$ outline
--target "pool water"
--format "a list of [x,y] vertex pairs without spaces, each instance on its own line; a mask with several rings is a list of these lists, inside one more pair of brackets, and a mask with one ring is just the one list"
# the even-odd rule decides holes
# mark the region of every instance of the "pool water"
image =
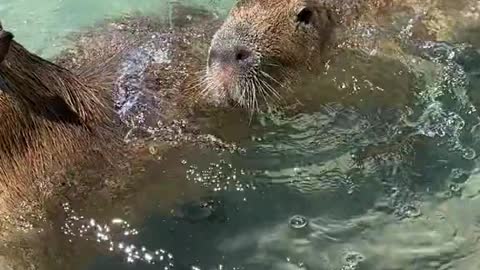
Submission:
[[[117,202],[114,209],[79,209],[65,201],[62,226],[53,229],[39,240],[30,240],[31,248],[44,248],[46,269],[58,269],[62,263],[75,270],[170,269],[250,269],[254,270],[281,269],[371,270],[402,269],[480,269],[480,215],[479,134],[478,93],[480,86],[480,50],[474,42],[480,31],[472,25],[461,39],[471,43],[456,45],[452,42],[408,41],[408,53],[397,55],[414,79],[400,86],[396,78],[385,76],[378,88],[401,87],[416,91],[414,105],[402,111],[376,106],[376,101],[365,102],[361,110],[332,103],[295,115],[277,113],[261,114],[241,128],[242,123],[218,132],[227,140],[233,141],[245,150],[238,152],[221,152],[189,145],[169,150],[160,161],[145,166],[149,179],[126,200]],[[15,33],[18,41],[45,57],[52,57],[70,44],[67,38],[69,34],[107,19],[133,12],[163,16],[169,24],[169,1],[145,1],[3,0],[0,4],[0,17],[5,27]],[[361,72],[369,74],[391,74],[394,67],[362,70],[361,59],[346,58],[351,69],[342,66],[335,72],[341,80],[334,81],[341,88],[367,87],[368,82],[359,80]],[[224,16],[234,1],[191,1],[190,5],[209,8],[220,16]],[[479,16],[478,10],[471,9],[471,16]],[[409,29],[408,19],[402,30]]]
[[[173,3],[183,1],[173,0],[164,1],[152,0],[145,0],[139,1],[123,0],[111,2],[90,0],[84,1],[63,0],[41,1],[21,0],[17,1],[13,0],[7,0],[0,2],[0,14],[2,19],[2,23],[16,35],[17,39],[21,41],[29,49],[46,57],[50,57],[58,53],[65,45],[65,36],[83,27],[91,26],[94,23],[106,18],[114,18],[119,15],[137,12],[144,14],[155,14],[164,17],[168,20],[169,14],[169,6]],[[210,6],[219,14],[223,16],[232,3],[232,0],[192,0],[188,3],[199,6]]]

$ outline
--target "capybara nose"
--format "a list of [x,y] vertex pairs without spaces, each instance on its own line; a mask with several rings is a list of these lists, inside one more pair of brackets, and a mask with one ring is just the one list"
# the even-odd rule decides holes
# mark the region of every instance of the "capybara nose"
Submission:
[[211,66],[214,64],[225,64],[233,66],[242,67],[250,65],[253,61],[253,55],[252,51],[247,48],[243,46],[236,46],[236,47],[225,49],[211,48],[209,56],[209,61],[208,65]]
[[247,61],[250,57],[251,59],[252,54],[250,50],[240,47],[238,47],[234,52],[235,56],[235,60],[238,62]]

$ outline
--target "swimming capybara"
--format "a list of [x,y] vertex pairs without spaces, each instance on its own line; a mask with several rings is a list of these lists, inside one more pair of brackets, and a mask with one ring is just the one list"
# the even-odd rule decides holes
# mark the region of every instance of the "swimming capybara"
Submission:
[[[411,16],[412,23],[411,28],[405,28],[412,32],[412,38],[427,38],[436,35],[426,28],[428,16],[438,9],[434,1],[356,0],[335,1],[331,0],[241,0],[236,2],[223,24],[213,36],[206,65],[203,94],[211,102],[222,105],[235,104],[253,111],[259,110],[261,106],[270,103],[293,103],[297,98],[301,102],[311,99],[315,102],[342,102],[356,105],[367,100],[375,100],[375,105],[391,108],[401,108],[411,100],[415,78],[395,56],[402,54],[399,42],[406,42],[394,36],[377,41],[371,33],[377,31],[372,27],[378,24],[384,28],[394,28],[394,20],[405,21],[398,14]],[[364,39],[368,42],[379,43],[371,56],[361,52],[369,51],[368,47],[358,50]],[[355,40],[355,27],[364,27],[365,29],[363,40]],[[327,81],[335,80],[341,82],[344,78],[349,80],[336,87]],[[375,87],[361,86],[359,82],[364,80],[371,82]],[[351,68],[354,72],[348,73]]]

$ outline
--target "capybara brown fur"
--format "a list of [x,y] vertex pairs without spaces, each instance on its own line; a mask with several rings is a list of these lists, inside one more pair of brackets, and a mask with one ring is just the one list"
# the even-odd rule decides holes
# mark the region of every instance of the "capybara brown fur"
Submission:
[[[60,182],[49,176],[81,160],[95,159],[91,153],[95,152],[100,156],[111,155],[117,138],[111,96],[112,82],[112,71],[118,71],[122,66],[101,65],[95,69],[84,69],[104,60],[106,55],[132,40],[138,41],[135,46],[125,45],[140,54],[150,49],[140,88],[147,93],[157,91],[158,103],[157,113],[152,119],[161,116],[161,127],[169,126],[169,118],[182,118],[182,109],[190,109],[199,96],[209,94],[207,102],[233,103],[251,109],[257,98],[263,99],[262,94],[271,95],[267,100],[278,98],[286,99],[288,93],[280,92],[283,85],[295,82],[297,75],[318,74],[316,70],[325,68],[337,44],[339,31],[361,17],[385,12],[390,8],[391,2],[342,1],[337,1],[261,0],[240,0],[213,39],[210,50],[210,58],[205,66],[209,42],[218,21],[209,17],[195,16],[190,24],[176,18],[172,21],[185,27],[181,29],[169,29],[155,20],[135,17],[116,21],[95,29],[78,39],[77,47],[69,53],[61,56],[57,62],[66,69],[33,55],[12,40],[12,35],[4,30],[0,42],[0,56],[5,59],[0,65],[0,80],[3,128],[2,142],[11,142],[0,147],[10,158],[2,159],[1,189],[6,189],[0,198],[11,205],[23,198],[28,202],[49,195]],[[155,190],[148,185],[137,184],[143,192],[128,190],[129,200],[148,198],[147,193],[167,192],[169,196],[158,195],[164,200],[174,200],[185,188],[174,181],[169,184],[178,188],[173,192],[160,183]],[[50,263],[41,269],[50,269],[62,259],[66,261],[76,256],[67,256],[63,245],[57,243],[57,254],[52,249],[53,244],[39,241],[38,245],[48,251]],[[83,202],[94,208],[99,204],[107,210],[113,205],[120,208],[130,204],[117,198],[105,203],[100,196],[90,194]],[[367,61],[368,68],[380,63],[394,73],[403,73],[402,67],[393,65],[391,61],[385,59],[378,61]],[[385,69],[363,69],[384,81],[389,74]],[[335,59],[340,68],[350,64],[355,55],[351,52],[344,57]],[[160,167],[155,163],[151,178],[177,178],[161,176]],[[259,84],[270,93],[258,92],[256,97],[241,91],[258,90]],[[322,87],[318,80],[310,90],[332,90],[331,86]],[[76,261],[70,261],[57,268],[72,269],[64,265],[81,265]],[[401,76],[394,79],[395,83],[408,86]],[[165,49],[169,57],[166,62],[161,56],[160,49]],[[173,130],[173,137],[187,135],[181,130]],[[17,245],[32,247],[32,241],[24,241]],[[28,254],[38,259],[44,250]],[[137,74],[127,74],[126,79],[138,79]],[[230,118],[229,124],[236,124],[241,118]],[[338,99],[338,92],[331,92],[331,100]],[[191,12],[186,11],[177,13],[187,17]],[[20,256],[30,265],[33,261]],[[399,103],[394,95],[389,100]],[[164,170],[171,172],[168,163]],[[225,68],[225,64],[238,70]],[[109,219],[112,215],[100,215]],[[54,237],[45,237],[49,242]],[[171,164],[179,162],[177,157]],[[208,72],[202,75],[203,68]]]
[[0,212],[15,212],[22,203],[39,203],[55,192],[61,184],[55,180],[70,167],[87,158],[112,156],[115,143],[120,143],[115,126],[115,117],[111,97],[111,89],[107,89],[113,77],[106,68],[85,68],[76,74],[30,52],[14,40],[12,34],[1,28],[0,41],[0,123],[0,196]]
[[390,5],[390,1],[371,1],[355,0],[339,1],[270,0],[266,1],[252,0],[242,0],[237,2],[230,12],[228,17],[212,39],[207,66],[207,91],[211,98],[220,103],[230,100],[244,107],[257,109],[259,100],[280,100],[284,94],[280,92],[279,88],[287,88],[292,81],[296,81],[295,74],[306,74],[319,71],[323,67],[336,44],[335,40],[339,29],[349,26],[362,15],[373,10],[378,12]]
[[[168,151],[171,145],[179,141],[194,139],[202,140],[200,134],[190,135],[165,120],[158,133],[154,134],[155,140],[139,140],[131,144],[119,140],[136,127],[127,126],[116,110],[115,91],[132,86],[130,82],[136,79],[136,73],[121,77],[125,61],[138,62],[136,51],[141,53],[152,48],[152,53],[165,44],[169,44],[172,61],[156,63],[147,56],[145,84],[138,85],[138,90],[148,94],[151,88],[166,90],[158,92],[160,107],[147,107],[155,109],[152,119],[157,120],[156,116],[178,116],[177,103],[172,102],[178,95],[182,79],[189,76],[190,49],[200,37],[207,45],[210,38],[199,34],[198,29],[206,27],[187,25],[171,31],[156,19],[140,18],[123,19],[108,22],[83,36],[73,36],[78,45],[50,62],[31,53],[21,45],[12,40],[6,58],[0,65],[1,97],[13,120],[3,115],[4,129],[8,120],[17,131],[0,135],[12,141],[20,140],[19,144],[3,146],[0,151],[10,152],[15,159],[2,158],[1,195],[2,217],[0,221],[0,269],[4,258],[8,269],[23,269],[31,266],[35,269],[81,269],[95,253],[95,243],[69,243],[61,230],[66,218],[61,203],[66,202],[86,216],[101,219],[120,213],[134,223],[136,216],[143,218],[143,211],[165,207],[167,212],[183,198],[189,201],[206,190],[184,178],[184,168],[171,168],[173,164],[178,164],[178,158],[170,160],[168,155],[180,150]],[[156,44],[149,43],[154,35],[165,40]],[[111,159],[114,166],[119,163],[118,168],[105,168]],[[27,213],[41,213],[39,223],[37,216],[23,215]],[[203,58],[198,54],[194,62],[203,63]],[[14,214],[23,216],[8,217],[2,213]],[[161,200],[150,200],[156,194]],[[12,134],[19,134],[27,138],[18,138]],[[71,168],[78,163],[82,168]],[[145,99],[137,103],[142,106]]]
[[[105,139],[116,136],[113,126],[115,115],[112,104],[111,91],[114,79],[112,75],[119,68],[101,67],[92,70],[94,58],[105,59],[104,54],[112,50],[115,39],[124,44],[128,38],[146,39],[154,34],[166,39],[176,46],[172,51],[174,63],[168,65],[153,63],[146,68],[146,87],[157,88],[160,98],[159,115],[168,120],[168,116],[177,117],[181,114],[180,106],[187,109],[201,97],[206,97],[207,103],[239,105],[256,111],[261,101],[274,102],[301,96],[293,87],[300,85],[298,77],[308,77],[312,74],[323,82],[314,81],[313,86],[301,87],[311,93],[322,93],[324,100],[333,101],[344,94],[330,85],[323,85],[329,76],[317,71],[323,71],[337,45],[339,32],[362,17],[385,13],[393,5],[392,1],[370,0],[324,1],[276,0],[241,0],[236,4],[223,24],[212,38],[210,48],[202,48],[203,42],[217,22],[209,17],[190,29],[169,36],[156,24],[149,24],[143,29],[129,29],[144,26],[137,24],[109,36],[105,33],[86,37],[78,60],[84,63],[87,69],[73,65],[75,73],[34,55],[13,40],[10,34],[2,30],[0,75],[2,123],[0,150],[4,153],[1,158],[0,188],[11,191],[2,193],[0,200],[13,202],[15,197],[41,197],[49,194],[55,182],[38,179],[48,178],[51,173],[61,172],[72,164],[94,152],[104,156],[104,147],[114,148],[115,140]],[[374,93],[367,88],[366,95],[384,97],[385,104],[403,104],[405,88],[410,88],[410,76],[400,64],[385,60],[375,62],[370,57],[362,71],[378,77],[377,82],[386,81],[388,73],[382,69],[370,70],[377,62],[406,76],[392,76],[391,85],[398,86],[396,90],[386,94],[380,91]],[[348,54],[345,59],[338,57],[335,61],[346,67],[352,58]],[[369,98],[352,95],[355,101]],[[25,190],[33,190],[32,194],[27,196]],[[204,68],[207,74],[200,75]]]
[[[355,47],[363,47],[353,36],[356,27],[362,24],[366,27],[383,22],[389,27],[392,23],[387,21],[394,12],[409,8],[420,14],[432,1],[421,2],[416,0],[401,1],[387,0],[241,0],[236,2],[223,24],[214,35],[210,46],[202,95],[215,104],[228,106],[234,104],[256,112],[265,103],[282,104],[289,103],[298,98],[301,103],[300,92],[304,90],[318,95],[314,102],[323,101],[341,101],[351,105],[360,100],[372,99],[371,95],[380,94],[361,86],[355,95],[350,95],[354,89],[336,89],[322,84],[334,78],[335,66],[338,67],[338,55],[350,50],[346,65],[339,68],[339,74],[351,66],[364,66],[363,74],[356,74],[358,79],[363,76],[370,81],[374,80],[372,70],[379,70],[382,76],[390,76],[394,86],[376,85],[384,89],[382,101],[376,104],[380,106],[401,108],[413,98],[411,89],[406,89],[405,82],[411,82],[415,79],[402,64],[391,55],[390,61],[377,50],[377,56],[362,55],[365,61],[359,64],[353,58],[361,53]],[[422,25],[416,23],[413,28],[414,35],[429,35]],[[394,44],[397,40],[384,40],[380,46],[395,46],[400,51],[400,44]],[[310,89],[302,84],[308,79],[317,80],[313,84],[318,86]],[[393,65],[395,70],[401,69],[403,76],[394,75],[390,70]],[[370,64],[378,60],[386,65]],[[328,75],[324,74],[329,66]]]

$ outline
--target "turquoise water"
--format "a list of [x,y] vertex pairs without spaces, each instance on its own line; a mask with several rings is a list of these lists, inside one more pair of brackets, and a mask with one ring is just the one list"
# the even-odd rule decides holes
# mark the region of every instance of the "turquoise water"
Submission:
[[[404,269],[480,269],[480,258],[476,255],[480,250],[480,182],[478,157],[480,136],[477,92],[480,86],[480,54],[476,47],[465,49],[451,43],[412,43],[413,49],[401,57],[403,62],[416,77],[412,87],[418,91],[414,106],[402,112],[372,107],[364,110],[357,110],[336,104],[293,116],[269,115],[260,116],[248,126],[247,136],[241,136],[239,127],[221,131],[246,150],[244,154],[223,153],[188,147],[169,152],[159,163],[147,168],[156,182],[145,187],[126,202],[117,202],[118,209],[89,215],[89,211],[67,207],[67,225],[72,235],[67,234],[75,247],[74,253],[62,254],[62,245],[46,244],[44,254],[51,254],[50,269],[55,269],[57,261],[69,261],[78,270],[149,269],[281,269],[373,270]],[[131,12],[154,14],[168,18],[168,1],[34,1],[4,0],[0,5],[0,17],[6,28],[17,34],[17,39],[33,50],[47,57],[55,55],[65,45],[68,34],[99,22],[105,18]],[[223,15],[234,1],[205,1],[191,3],[208,7]],[[369,153],[382,150],[389,153],[373,158],[360,159]],[[347,59],[351,66],[361,65],[354,59]],[[387,80],[382,85],[387,88],[396,86]],[[381,66],[380,72],[389,74],[389,69]],[[50,240],[61,238],[59,231]],[[348,77],[339,83],[349,84]]]
[[[114,1],[94,0],[79,1],[71,0],[34,1],[28,0],[4,0],[0,5],[0,17],[5,27],[9,29],[16,34],[18,40],[25,44],[28,48],[46,57],[50,57],[59,52],[65,44],[65,36],[84,27],[90,26],[95,23],[109,17],[115,17],[124,14],[135,12],[146,14],[157,14],[168,19],[169,13],[169,7],[172,2],[182,2],[182,1],[143,0],[139,1],[125,0]],[[191,4],[204,7],[209,7],[220,15],[223,15],[230,7],[233,1],[231,0],[193,0],[188,2]]]

